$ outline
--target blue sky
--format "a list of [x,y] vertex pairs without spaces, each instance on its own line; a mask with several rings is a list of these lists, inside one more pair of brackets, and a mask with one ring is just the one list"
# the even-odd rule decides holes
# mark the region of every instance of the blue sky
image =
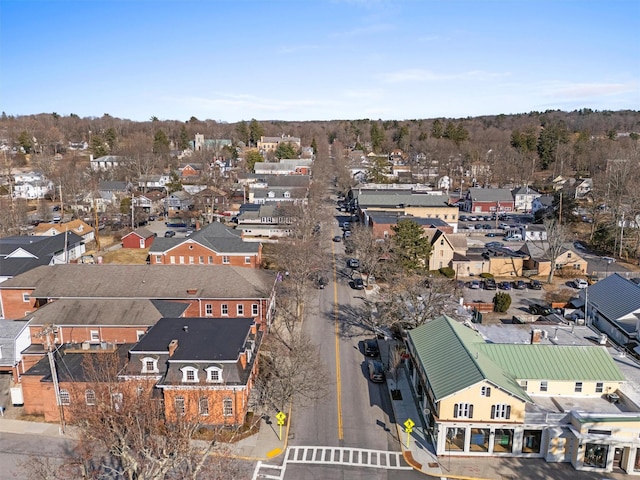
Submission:
[[65,1],[0,0],[0,110],[14,116],[54,111],[61,115],[100,116],[104,113],[133,120],[198,118],[232,122],[254,118],[261,120],[402,119],[508,114],[551,109],[572,110],[585,107],[599,110],[640,109],[640,0],[241,0],[97,0]]

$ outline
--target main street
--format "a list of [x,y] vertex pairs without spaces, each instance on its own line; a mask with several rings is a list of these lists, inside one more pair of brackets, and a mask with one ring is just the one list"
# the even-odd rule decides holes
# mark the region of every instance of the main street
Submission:
[[[373,337],[373,333],[359,323],[365,312],[364,291],[352,289],[349,284],[351,271],[346,265],[343,243],[331,242],[331,259],[333,270],[329,285],[322,289],[311,292],[303,327],[305,331],[315,342],[330,374],[329,378],[330,386],[328,396],[307,405],[296,406],[292,413],[289,446],[345,447],[347,456],[355,448],[397,453],[398,465],[407,466],[402,460],[388,391],[385,384],[379,384],[368,381],[367,358],[363,355],[362,340]],[[422,474],[409,470],[387,469],[363,466],[331,466],[311,462],[306,464],[288,463],[284,479],[389,479],[413,479],[422,478]],[[339,233],[337,221],[322,234],[328,239]]]

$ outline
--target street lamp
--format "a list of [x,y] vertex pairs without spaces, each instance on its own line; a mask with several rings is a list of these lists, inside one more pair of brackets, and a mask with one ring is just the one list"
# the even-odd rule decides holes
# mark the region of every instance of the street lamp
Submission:
[[607,264],[606,267],[606,273],[605,277],[608,277],[608,272],[609,266],[613,261],[613,259],[607,259],[606,264]]

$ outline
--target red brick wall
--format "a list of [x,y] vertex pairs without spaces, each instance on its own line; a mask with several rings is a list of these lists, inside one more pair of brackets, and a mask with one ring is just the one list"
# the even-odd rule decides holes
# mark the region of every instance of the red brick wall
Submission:
[[[181,255],[185,264],[204,265],[226,265],[240,267],[259,268],[261,264],[261,247],[257,255],[250,253],[246,254],[227,255],[229,263],[223,263],[223,256],[195,242],[188,242],[183,244],[179,245],[162,255],[159,262],[156,255],[152,255],[150,259],[150,264],[162,264],[171,265],[171,256],[174,257],[175,264],[179,265]],[[245,256],[250,256],[250,263],[245,263]],[[213,256],[213,263],[209,263],[209,256]],[[204,263],[200,263],[201,255]]]
[[[173,390],[164,389],[165,416],[169,419],[176,419],[175,404],[175,397],[182,396],[185,402],[185,415],[189,418],[197,419],[200,423],[211,425],[239,425],[243,423],[247,411],[248,397],[248,389],[228,390],[210,390],[204,389],[200,391],[192,389],[188,390]],[[209,413],[207,417],[199,414],[199,397],[206,396],[208,400]],[[223,416],[223,399],[228,398],[233,399],[233,416]]]
[[36,310],[35,303],[35,299],[29,299],[28,302],[24,302],[23,297],[24,293],[30,294],[34,289],[26,289],[14,290],[4,289],[0,291],[0,295],[3,318],[11,320],[23,318],[27,313],[30,313]]
[[[97,341],[120,344],[123,343],[136,343],[138,339],[137,331],[142,331],[146,332],[150,326],[116,326],[76,325],[71,326],[59,326],[57,336],[60,344],[65,343],[81,343],[87,341],[92,341],[91,334],[91,330],[98,331],[99,339]],[[31,340],[32,344],[46,344],[46,338],[37,336],[42,327],[36,326],[30,326]]]

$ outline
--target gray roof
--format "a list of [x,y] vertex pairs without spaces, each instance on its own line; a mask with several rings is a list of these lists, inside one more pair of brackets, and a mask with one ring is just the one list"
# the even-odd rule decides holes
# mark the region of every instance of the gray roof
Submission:
[[[62,265],[42,266],[1,283],[0,288],[34,288],[33,298],[117,298],[174,299],[221,298],[267,298],[275,280],[274,272],[243,267],[236,267],[225,265],[210,265],[205,268],[197,265],[126,265],[108,264],[96,265],[70,264]],[[189,294],[186,290],[196,290],[195,294]]]
[[373,211],[371,212],[367,212],[372,221],[377,224],[389,224],[394,225],[403,220],[410,220],[421,226],[442,227],[450,226],[447,222],[441,219],[427,217],[401,216],[395,215],[394,212],[382,212],[378,213]]
[[[83,238],[72,232],[66,232],[66,242],[65,240],[65,232],[54,236],[18,236],[8,237],[0,239],[0,276],[9,277],[14,277],[37,267],[50,264],[54,256],[63,252],[66,243],[68,248],[74,247],[82,242]],[[34,257],[23,257],[5,258],[20,249],[30,253]]]
[[[615,322],[622,328],[628,332],[635,331],[637,321],[640,320],[640,286],[639,286],[616,273],[607,277],[588,287],[588,300],[590,307],[595,307],[604,316],[611,321]],[[631,317],[626,320],[620,320],[624,317]]]
[[310,175],[287,175],[263,174],[250,174],[249,178],[254,178],[257,183],[265,183],[271,187],[308,187],[310,183]]
[[511,191],[513,195],[539,195],[541,194],[532,188],[527,186],[521,186]]
[[14,366],[16,354],[15,349],[15,341],[20,333],[28,326],[28,321],[4,320],[0,320],[0,346],[3,354],[0,357],[0,366]]
[[[288,192],[289,196],[288,198],[304,198],[307,196],[307,189],[300,187],[273,187],[269,187],[264,189],[256,189],[252,190],[254,198],[258,198],[263,199],[268,202],[269,201],[277,201],[280,199],[287,198],[284,194]],[[274,193],[274,197],[269,197],[270,192]]]
[[241,237],[241,232],[226,226],[220,222],[214,222],[193,233],[190,237],[184,238],[179,238],[175,237],[169,238],[159,237],[155,239],[150,249],[150,255],[159,254],[166,252],[179,245],[193,243],[197,243],[211,250],[220,254],[243,254],[252,255],[257,254],[260,248],[260,244],[255,242],[244,242]]
[[128,182],[122,181],[101,181],[98,188],[101,191],[116,191],[125,192],[129,189],[130,185]]
[[188,303],[140,299],[71,299],[63,298],[47,304],[28,316],[32,325],[41,325],[54,324],[62,326],[67,325],[133,326],[153,326],[157,321],[166,316],[180,317],[188,307]]
[[469,188],[469,197],[472,201],[481,202],[513,202],[513,197],[511,191],[507,189],[501,189],[489,188],[485,189],[481,188]]
[[134,234],[144,239],[146,239],[152,237],[157,234],[144,227],[139,227],[128,234],[126,235]]
[[401,191],[386,190],[374,191],[361,191],[357,197],[360,208],[383,207],[396,207],[400,205],[407,207],[451,207],[448,203],[448,197],[444,195],[434,195]]

